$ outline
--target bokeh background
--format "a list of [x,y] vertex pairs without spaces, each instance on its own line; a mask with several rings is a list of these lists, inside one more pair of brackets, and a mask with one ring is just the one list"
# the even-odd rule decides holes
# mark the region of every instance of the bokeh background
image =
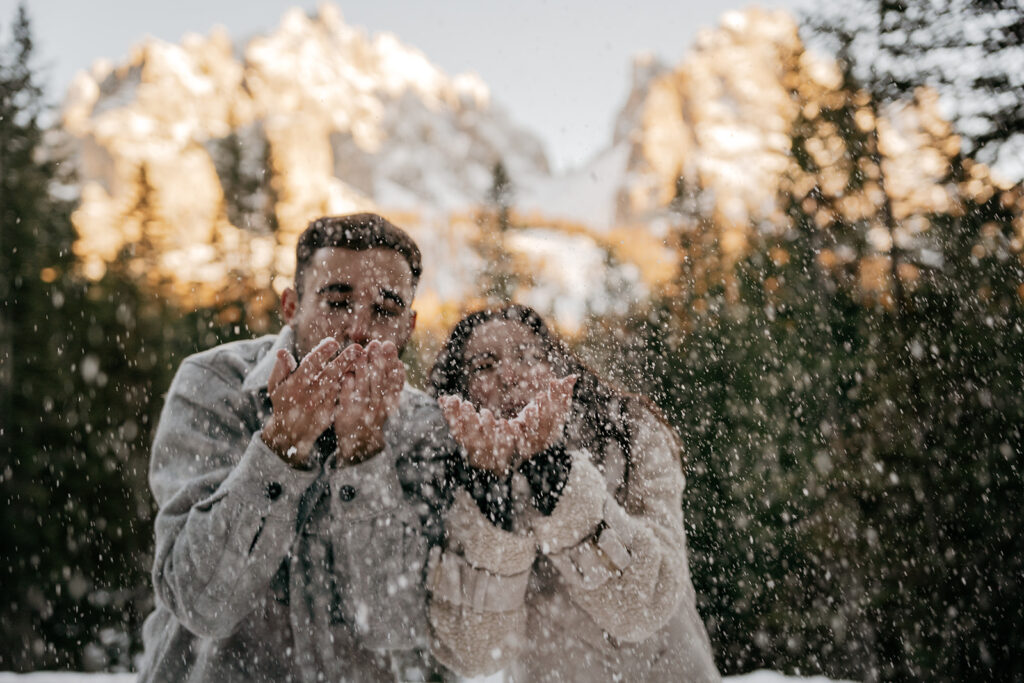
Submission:
[[[688,485],[685,507],[694,580],[720,668],[729,675],[760,669],[861,680],[1024,679],[1024,483],[1020,472],[1024,450],[1024,5],[1018,0],[850,0],[840,10],[731,10],[695,34],[675,63],[640,53],[625,68],[628,82],[605,139],[584,154],[560,149],[558,157],[479,74],[450,74],[398,36],[361,30],[335,6],[290,10],[252,35],[217,29],[169,39],[140,39],[128,54],[87,65],[55,93],[47,89],[49,54],[36,43],[30,6],[0,18],[0,364],[0,670],[130,671],[141,648],[140,623],[150,610],[153,504],[146,482],[149,441],[172,374],[184,356],[224,341],[277,331],[277,298],[294,268],[294,242],[308,220],[322,214],[374,210],[407,228],[423,248],[426,269],[417,301],[420,325],[405,355],[413,384],[420,384],[443,336],[465,311],[514,299],[540,308],[595,369],[659,403],[683,438]],[[571,79],[609,78],[599,71],[573,73]]]

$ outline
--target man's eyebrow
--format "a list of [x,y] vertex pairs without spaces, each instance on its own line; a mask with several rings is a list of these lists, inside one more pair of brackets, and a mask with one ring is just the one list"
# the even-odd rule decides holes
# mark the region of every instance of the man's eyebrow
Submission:
[[345,294],[353,292],[353,288],[349,283],[335,282],[323,286],[317,290],[317,294],[334,293]]
[[382,297],[393,302],[404,309],[407,305],[403,298],[395,292],[389,289],[381,288],[380,291]]

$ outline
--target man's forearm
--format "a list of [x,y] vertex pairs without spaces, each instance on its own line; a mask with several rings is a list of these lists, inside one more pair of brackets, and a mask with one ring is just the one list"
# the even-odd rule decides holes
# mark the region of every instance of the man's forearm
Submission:
[[174,378],[154,438],[149,479],[158,504],[153,581],[157,598],[189,629],[199,634],[222,635],[229,632],[253,607],[253,597],[263,595],[294,537],[299,499],[317,475],[290,467],[264,444],[261,434],[248,431],[252,422],[250,397],[240,392],[231,376],[201,361],[186,360]]
[[159,511],[156,526],[157,544],[153,575],[154,587],[158,596],[187,628],[200,635],[223,637],[231,633],[242,618],[253,609],[254,599],[266,594],[270,581],[294,540],[299,499],[317,476],[288,466],[266,447],[258,435],[254,435],[240,462],[232,469],[211,472],[190,481]]

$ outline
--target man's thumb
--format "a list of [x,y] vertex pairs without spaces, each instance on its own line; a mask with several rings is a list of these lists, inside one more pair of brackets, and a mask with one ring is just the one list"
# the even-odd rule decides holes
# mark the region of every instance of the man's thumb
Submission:
[[284,349],[279,349],[277,352],[276,361],[268,380],[268,390],[272,391],[296,369],[297,365],[295,360],[291,353]]

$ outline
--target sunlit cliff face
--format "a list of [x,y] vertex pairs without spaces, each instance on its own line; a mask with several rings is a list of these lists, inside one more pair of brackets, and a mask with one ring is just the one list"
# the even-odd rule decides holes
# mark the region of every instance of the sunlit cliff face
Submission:
[[[804,50],[794,19],[784,12],[753,10],[725,13],[718,30],[701,32],[695,46],[677,68],[654,79],[647,87],[639,127],[632,133],[631,181],[623,187],[626,200],[621,206],[620,221],[639,220],[666,207],[676,195],[678,177],[713,194],[717,222],[743,229],[753,221],[774,214],[780,180],[790,167],[792,125],[800,113],[812,119],[823,106],[834,105],[843,81],[835,61]],[[936,94],[923,90],[911,105],[887,108],[877,123],[893,192],[911,202],[906,210],[939,210],[942,203],[936,185],[946,168],[948,158],[959,150],[959,141],[939,112]],[[821,167],[835,166],[837,174],[843,171],[836,132],[821,135],[815,151]],[[865,129],[876,125],[866,107],[856,122]]]
[[724,223],[746,227],[750,216],[773,204],[779,176],[785,169],[789,143],[788,131],[796,110],[784,78],[785,68],[801,50],[796,23],[787,13],[753,10],[725,13],[718,29],[702,31],[691,51],[677,68],[653,80],[644,102],[640,126],[632,138],[634,147],[629,175],[634,179],[623,188],[624,200],[620,205],[620,221],[640,220],[668,205],[676,194],[678,177],[684,176],[688,182],[706,187],[714,194],[715,211]]
[[387,34],[372,37],[344,23],[338,9],[325,4],[314,18],[297,9],[287,12],[278,28],[237,48],[223,31],[185,37],[180,45],[148,40],[120,65],[98,64],[77,76],[62,111],[65,129],[75,140],[82,184],[81,205],[73,218],[81,237],[75,248],[95,277],[129,245],[137,245],[135,269],[177,282],[182,293],[213,296],[231,272],[256,271],[264,284],[277,275],[279,291],[294,269],[294,240],[312,217],[375,209],[409,222],[429,224],[420,214],[470,207],[486,196],[493,165],[498,158],[517,176],[549,173],[540,142],[511,123],[491,103],[488,88],[474,75],[447,76],[423,55]]
[[[939,113],[935,95],[922,90],[911,104],[872,111],[862,93],[843,93],[837,64],[805,51],[790,15],[754,9],[724,14],[719,27],[703,31],[687,56],[672,70],[642,59],[637,62],[634,88],[617,120],[612,146],[575,185],[550,176],[541,145],[492,105],[487,87],[474,76],[447,77],[421,54],[388,35],[372,37],[344,23],[339,11],[326,4],[313,19],[297,9],[286,14],[277,30],[237,48],[223,31],[186,37],[179,45],[146,41],[121,65],[99,64],[77,77],[64,104],[64,126],[76,143],[82,202],[72,218],[81,237],[74,247],[90,276],[99,276],[110,262],[127,259],[129,270],[204,306],[242,285],[280,291],[291,282],[296,235],[317,215],[377,210],[409,230],[423,251],[426,268],[417,299],[422,327],[452,323],[487,265],[473,249],[491,225],[479,217],[499,158],[515,183],[539,197],[560,198],[559,187],[580,195],[578,205],[608,207],[600,226],[592,215],[554,218],[553,198],[515,216],[518,228],[504,247],[519,254],[530,285],[517,299],[576,323],[586,311],[615,311],[677,273],[679,260],[667,231],[680,227],[673,207],[684,188],[704,219],[701,228],[728,265],[747,251],[753,226],[783,227],[788,219],[780,203],[781,192],[802,196],[816,186],[827,201],[808,207],[825,230],[833,212],[873,221],[887,195],[898,229],[874,225],[867,237],[882,259],[897,239],[909,244],[928,229],[927,212],[950,210],[954,190],[981,197],[996,190],[985,166],[974,164],[962,189],[942,180],[960,143]],[[846,96],[856,98],[858,128],[877,133],[881,164],[867,163],[864,185],[852,194],[843,187],[852,169],[840,136],[816,115]],[[813,176],[794,169],[792,129],[797,120],[810,121],[806,151],[822,170]],[[611,181],[594,185],[588,176],[611,166]],[[617,273],[605,267],[609,251],[627,266]]]

